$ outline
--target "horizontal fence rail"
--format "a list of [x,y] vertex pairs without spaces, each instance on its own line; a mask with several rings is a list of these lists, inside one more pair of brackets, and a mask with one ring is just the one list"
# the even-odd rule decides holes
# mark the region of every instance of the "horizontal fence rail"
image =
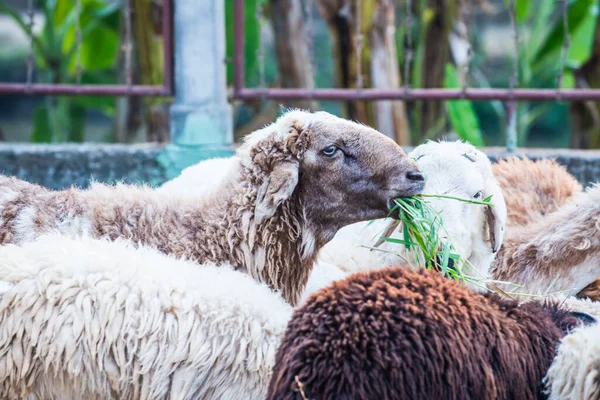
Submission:
[[[508,102],[513,101],[583,101],[587,100],[600,101],[600,89],[560,89],[570,41],[569,34],[565,35],[560,73],[557,79],[557,87],[548,89],[536,88],[517,88],[518,72],[518,49],[519,35],[515,20],[515,0],[510,0],[509,7],[512,27],[514,32],[515,58],[509,88],[468,88],[466,78],[461,89],[432,88],[410,88],[406,83],[403,88],[387,89],[362,88],[362,76],[357,75],[356,89],[350,88],[265,88],[263,81],[260,88],[246,88],[244,82],[245,55],[244,50],[244,0],[234,0],[234,48],[233,63],[234,69],[233,98],[241,100],[299,100],[303,99],[312,100],[402,100],[409,101],[424,100],[429,101],[462,100],[485,101],[496,100]],[[405,79],[409,76],[409,66],[412,55],[410,34],[408,40],[407,57],[404,74]],[[405,24],[410,25],[412,16],[410,10],[412,1],[406,0]],[[462,17],[468,32],[469,21],[465,15],[466,6],[463,0],[459,2]],[[568,0],[561,0],[563,7],[563,20],[566,32],[568,32],[568,22],[566,15]],[[361,33],[357,31],[355,38],[358,55],[361,51],[362,43]],[[357,61],[356,70],[361,71],[360,57],[356,57]],[[361,0],[356,0],[356,9],[359,10]],[[463,77],[469,72],[466,66]],[[259,50],[259,58],[263,51]]]
[[[126,84],[81,84],[82,69],[80,57],[81,35],[81,29],[79,25],[79,12],[76,13],[76,33],[75,37],[77,49],[77,83],[71,84],[59,84],[37,83],[33,82],[33,43],[34,9],[32,0],[28,0],[28,29],[31,43],[27,66],[27,80],[23,83],[12,83],[0,82],[0,94],[53,95],[81,95],[104,96],[170,96],[174,94],[173,73],[173,0],[162,0],[163,11],[162,16],[162,28],[164,68],[163,85],[145,85],[133,84],[133,73],[132,62],[133,42],[131,25],[132,15],[132,0],[125,0],[123,11],[125,18],[125,38],[122,47],[125,59]],[[78,11],[81,6],[81,0],[75,0],[74,5]]]
[[491,100],[510,101],[526,100],[531,101],[580,101],[589,100],[600,101],[600,89],[565,89],[561,90],[551,89],[500,89],[470,88],[466,90],[458,89],[411,89],[407,91],[401,90],[367,89],[269,89],[247,88],[238,86],[234,91],[234,97],[241,100],[260,99],[287,100],[305,99],[328,100],[427,100],[431,101],[456,100],[464,99],[478,101],[487,101]]

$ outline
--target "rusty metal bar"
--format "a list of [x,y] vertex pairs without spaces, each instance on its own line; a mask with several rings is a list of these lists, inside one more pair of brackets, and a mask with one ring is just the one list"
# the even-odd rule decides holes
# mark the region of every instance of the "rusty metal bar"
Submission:
[[[240,91],[243,91],[245,85],[244,78],[245,59],[244,56],[244,0],[234,0],[234,41],[233,45],[234,49],[233,59],[234,71],[234,97],[239,98]],[[261,94],[251,98],[261,98]],[[262,89],[260,93],[264,92]]]
[[171,95],[171,91],[167,88],[163,86],[143,85],[89,85],[59,84],[39,84],[13,83],[0,83],[0,93],[7,94],[27,94],[31,95],[35,94],[44,95],[83,95],[106,96],[167,96]]
[[[128,85],[124,84],[102,85],[58,84],[44,84],[33,83],[31,77],[33,73],[33,40],[30,44],[30,55],[28,59],[28,78],[26,83],[0,83],[0,93],[5,94],[50,95],[83,95],[106,96],[172,96],[174,91],[173,70],[173,0],[163,0],[163,14],[162,18],[164,54],[164,85]],[[29,13],[30,25],[33,26],[32,6]],[[30,4],[34,2],[29,0]]]
[[173,72],[173,60],[174,56],[173,49],[173,15],[172,0],[163,0],[162,30],[163,46],[164,70],[163,85],[169,94],[173,94],[174,83]]
[[[461,89],[412,89],[408,92],[400,89],[393,90],[387,89],[363,89],[359,91],[355,89],[317,89],[313,90],[303,89],[268,89],[264,90],[241,87],[234,94],[234,98],[244,100],[263,98],[275,100],[309,99],[313,98],[319,100],[403,100],[407,101],[422,100],[440,101],[445,100],[457,100],[464,99],[478,101],[498,100],[503,101],[518,101],[522,100],[533,101],[557,101],[556,89],[510,89],[468,88],[465,92]],[[566,101],[574,101],[591,100],[600,101],[600,89],[591,89],[587,90],[577,89],[566,89],[561,91],[560,99]]]

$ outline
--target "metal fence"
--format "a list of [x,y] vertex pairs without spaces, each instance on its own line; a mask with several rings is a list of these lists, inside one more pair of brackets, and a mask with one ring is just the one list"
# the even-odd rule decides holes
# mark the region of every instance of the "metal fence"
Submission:
[[[568,50],[570,46],[569,23],[567,13],[569,0],[560,0],[555,3],[561,6],[562,21],[565,32],[560,63],[560,70],[555,88],[546,89],[518,87],[519,49],[519,32],[516,20],[516,0],[509,0],[508,5],[513,35],[514,59],[509,86],[505,88],[477,88],[468,86],[469,63],[471,62],[472,52],[469,35],[470,18],[470,0],[459,0],[460,16],[466,29],[466,35],[469,46],[467,63],[461,71],[462,87],[457,89],[441,88],[413,88],[409,86],[410,67],[413,54],[413,44],[409,33],[404,43],[405,61],[401,74],[404,81],[403,87],[395,89],[365,88],[360,74],[361,66],[360,54],[363,46],[363,37],[358,27],[353,36],[357,54],[356,61],[357,65],[356,88],[266,88],[263,78],[260,87],[245,87],[244,69],[245,65],[244,42],[244,0],[234,0],[234,83],[233,98],[243,100],[259,99],[284,100],[368,100],[372,101],[385,100],[400,100],[409,102],[418,100],[433,101],[458,100],[489,101],[495,100],[504,102],[507,119],[507,149],[512,152],[517,146],[516,131],[516,101],[527,101],[558,102],[565,101],[600,101],[600,89],[561,89]],[[409,28],[413,18],[412,11],[413,0],[406,0],[402,23]],[[360,27],[360,14],[361,0],[349,0],[347,4],[353,4],[355,12],[356,26]],[[310,30],[306,35],[312,49],[312,39]],[[261,47],[257,56],[262,57],[263,51]],[[264,76],[264,62],[260,66],[263,70],[260,75]],[[314,61],[311,59],[312,71],[314,76]],[[312,0],[305,0],[305,4],[312,4]],[[308,18],[312,20],[312,13],[308,13]]]
[[[459,89],[435,88],[411,88],[408,84],[408,79],[404,79],[404,87],[400,89],[380,89],[362,88],[360,74],[357,75],[357,89],[345,88],[315,88],[311,89],[291,88],[248,88],[244,86],[244,67],[245,63],[244,44],[244,0],[234,0],[234,69],[235,73],[234,84],[234,98],[243,100],[258,99],[290,100],[295,99],[336,100],[403,100],[407,101],[424,100],[432,101],[465,99],[479,101],[499,100],[504,101],[569,101],[600,100],[600,89],[561,89],[562,74],[557,78],[557,89],[516,88],[518,77],[518,50],[519,34],[516,24],[515,0],[510,0],[509,7],[514,35],[515,57],[509,88],[468,88],[468,79],[463,79],[463,87]],[[407,39],[405,51],[408,56],[404,68],[403,75],[407,78],[410,73],[410,59],[413,51],[410,38]],[[570,45],[570,39],[568,33],[565,37],[560,71],[564,70],[566,55]],[[412,1],[406,0],[405,24],[410,25],[413,17],[411,13]],[[563,21],[566,33],[569,29],[566,11],[569,0],[560,0],[563,5]],[[465,0],[460,0],[461,15],[467,28],[468,24]],[[357,48],[359,54],[363,45],[362,35],[358,31],[354,38]],[[354,0],[358,15],[361,5],[361,0]],[[463,77],[469,71],[468,64],[462,72]],[[358,56],[356,69],[361,68]]]
[[125,0],[123,7],[124,19],[124,36],[121,48],[124,54],[125,84],[105,84],[99,85],[81,84],[82,70],[80,55],[81,40],[82,34],[79,18],[80,18],[81,0],[75,0],[74,5],[76,10],[75,17],[75,43],[77,54],[76,60],[77,64],[76,69],[77,75],[75,84],[49,84],[33,82],[34,60],[34,7],[33,0],[27,0],[28,32],[30,43],[27,64],[26,82],[20,83],[0,83],[0,94],[57,95],[127,96],[169,96],[173,94],[173,0],[162,0],[163,11],[162,19],[164,58],[164,80],[161,86],[133,84],[132,54],[133,50],[132,19],[132,0]]

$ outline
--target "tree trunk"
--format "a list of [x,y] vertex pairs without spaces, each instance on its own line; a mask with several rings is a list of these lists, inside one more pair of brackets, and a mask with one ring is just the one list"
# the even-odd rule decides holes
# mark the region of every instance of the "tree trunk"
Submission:
[[[395,11],[393,2],[389,0],[379,0],[373,18],[373,23],[370,36],[371,48],[371,79],[373,88],[388,89],[401,87],[400,70],[398,66],[398,59],[395,40]],[[380,101],[375,103],[377,128],[383,133],[395,139],[399,145],[404,146],[410,145],[410,136],[405,104],[400,101]]]
[[[116,102],[116,109],[114,121],[114,141],[118,143],[132,143],[139,134],[143,124],[143,113],[142,98],[137,96],[131,97],[117,97]],[[119,73],[118,79],[120,84],[125,84],[127,81],[127,72],[125,66],[125,54],[121,50],[118,55],[117,66]],[[137,58],[136,53],[132,48],[131,63],[132,84],[139,84],[139,75],[137,72]],[[125,29],[124,13],[121,14],[121,37],[125,37],[124,33]],[[131,44],[135,47],[135,42]],[[126,44],[122,42],[122,47]]]
[[[275,47],[281,80],[281,88],[303,88],[310,89],[314,88],[314,73],[310,63],[311,56],[305,29],[301,0],[270,0],[270,19],[274,31]],[[317,106],[316,102],[308,100],[297,100],[285,103],[285,105],[298,108],[316,110]]]
[[[575,148],[590,149],[595,149],[600,148],[600,103],[589,101],[584,102],[575,102],[571,103],[571,116],[572,124],[571,147]],[[600,88],[600,18],[597,23],[591,58],[575,73],[576,85],[579,89],[591,88]]]
[[[163,84],[164,69],[162,31],[162,2],[155,0],[133,0],[132,21],[133,52],[132,57],[135,61],[135,68],[133,68],[133,82],[137,84],[154,85],[159,85]],[[144,98],[133,97],[118,99],[118,114],[116,120],[116,136],[118,141],[125,142],[132,142],[140,139],[141,130],[146,132],[145,141],[164,143],[169,141],[169,103],[161,98]],[[120,62],[123,73],[125,74],[123,62]],[[127,78],[123,75],[121,82],[125,82]]]
[[[425,42],[423,66],[424,70],[423,77],[421,84],[423,88],[443,88],[444,72],[445,65],[450,59],[450,54],[449,35],[455,20],[457,5],[455,0],[427,0],[427,6],[433,13],[433,17],[428,26],[425,37]],[[429,131],[435,127],[439,119],[443,117],[444,111],[443,103],[438,101],[423,102],[421,118],[421,137],[425,137]],[[420,10],[422,16],[426,10]]]
[[[346,88],[368,87],[389,89],[400,88],[401,82],[395,43],[395,11],[393,3],[389,0],[368,0],[360,1],[360,27],[356,26],[358,22],[356,8],[357,2],[353,0],[336,1],[332,0],[318,0],[317,4],[320,12],[328,27],[332,40],[336,86]],[[373,102],[357,101],[348,101],[346,107],[346,116],[375,127],[402,145],[410,145],[405,107],[402,102],[394,101]],[[357,34],[359,34],[362,42],[362,50],[358,61]]]

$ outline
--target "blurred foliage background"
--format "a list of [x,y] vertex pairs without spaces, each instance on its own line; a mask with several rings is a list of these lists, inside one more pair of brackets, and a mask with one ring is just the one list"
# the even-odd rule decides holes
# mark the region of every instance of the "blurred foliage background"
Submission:
[[[356,87],[358,75],[364,87],[401,88],[406,84],[413,88],[462,87],[465,65],[469,87],[508,87],[516,64],[519,88],[543,88],[600,88],[600,36],[597,0],[568,0],[567,13],[569,48],[565,54],[564,5],[563,0],[516,0],[515,20],[520,44],[516,49],[508,0],[363,0],[358,11],[354,0],[245,0],[245,82],[248,87],[320,88],[337,87]],[[6,141],[59,142],[168,142],[168,109],[171,99],[145,98],[0,96],[0,139]],[[270,101],[234,102],[235,135],[236,139],[273,120],[284,106],[320,109],[373,125],[405,146],[440,137],[460,137],[478,145],[503,145],[506,139],[507,119],[505,105],[498,101],[474,102],[464,100],[451,102],[364,102],[308,101],[278,102]],[[34,81],[50,83],[74,83],[77,77],[73,0],[36,0],[33,47],[28,39],[26,5],[23,0],[0,0],[0,82],[25,82],[27,58],[32,54],[35,67]],[[600,108],[596,102],[564,103],[519,102],[517,109],[518,146],[600,148]],[[124,54],[126,24],[121,0],[81,0],[81,82],[95,84],[126,82]],[[133,0],[131,29],[133,41],[133,82],[156,85],[162,83],[162,0]],[[226,0],[227,84],[233,83],[233,0]],[[362,51],[358,51],[355,39],[358,32],[362,37]]]

